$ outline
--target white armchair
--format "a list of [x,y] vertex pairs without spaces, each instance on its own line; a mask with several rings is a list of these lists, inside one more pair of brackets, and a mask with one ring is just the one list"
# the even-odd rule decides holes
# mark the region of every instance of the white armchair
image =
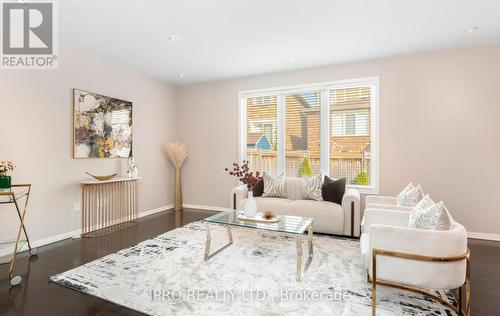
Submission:
[[[384,209],[366,209],[364,217],[360,243],[363,262],[367,270],[368,281],[372,283],[372,315],[376,314],[376,284],[384,285],[412,291],[429,296],[450,307],[459,314],[461,310],[462,286],[465,286],[465,314],[470,316],[470,258],[467,246],[467,234],[465,228],[458,223],[454,222],[450,230],[429,230],[409,228],[408,224],[410,212]],[[440,297],[425,291],[421,288],[437,290],[458,290],[458,304],[454,305]]]
[[388,209],[398,210],[405,211],[411,211],[412,207],[398,206],[397,205],[397,197],[387,196],[383,196],[370,195],[366,196],[365,204],[365,208]]

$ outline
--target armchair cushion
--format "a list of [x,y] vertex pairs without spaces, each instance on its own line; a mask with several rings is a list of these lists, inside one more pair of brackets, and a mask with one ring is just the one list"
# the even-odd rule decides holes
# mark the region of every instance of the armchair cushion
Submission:
[[419,185],[415,187],[411,182],[397,197],[397,206],[408,206],[412,207],[416,205],[423,197],[423,192],[420,185]]
[[435,203],[427,194],[413,209],[410,214],[409,223],[408,227],[424,229],[441,230],[446,230],[450,229],[451,225],[450,218],[446,209],[443,202]]

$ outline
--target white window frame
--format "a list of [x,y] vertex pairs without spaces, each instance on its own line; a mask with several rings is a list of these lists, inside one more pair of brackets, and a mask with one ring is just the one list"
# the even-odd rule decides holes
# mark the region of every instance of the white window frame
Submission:
[[357,189],[362,193],[379,193],[379,76],[342,80],[310,84],[253,90],[239,91],[239,115],[240,119],[239,138],[239,161],[246,159],[247,119],[246,121],[247,102],[247,98],[266,96],[270,97],[277,96],[277,139],[278,171],[285,173],[285,96],[289,94],[312,91],[310,90],[320,91],[321,95],[320,114],[321,127],[320,142],[322,148],[320,155],[321,172],[330,175],[329,165],[330,153],[330,132],[331,128],[329,120],[330,109],[329,94],[331,90],[367,86],[371,87],[370,123],[371,147],[371,173],[370,177],[371,181],[370,185],[347,185]]

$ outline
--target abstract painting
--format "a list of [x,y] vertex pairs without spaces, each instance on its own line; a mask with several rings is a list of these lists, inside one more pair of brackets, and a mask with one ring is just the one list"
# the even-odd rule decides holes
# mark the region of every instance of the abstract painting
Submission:
[[125,158],[132,157],[132,102],[126,101],[81,90],[74,89],[74,158]]

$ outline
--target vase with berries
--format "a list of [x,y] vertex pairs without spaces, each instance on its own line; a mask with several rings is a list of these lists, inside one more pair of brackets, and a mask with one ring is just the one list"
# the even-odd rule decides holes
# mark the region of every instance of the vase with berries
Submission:
[[248,190],[248,197],[245,203],[244,210],[246,217],[254,217],[257,213],[257,205],[253,196],[253,190],[258,181],[262,179],[262,174],[258,171],[254,172],[250,170],[249,165],[249,161],[243,160],[242,164],[237,163],[233,163],[232,168],[225,168],[225,171],[229,173],[229,175],[237,177],[239,181],[246,185]]

